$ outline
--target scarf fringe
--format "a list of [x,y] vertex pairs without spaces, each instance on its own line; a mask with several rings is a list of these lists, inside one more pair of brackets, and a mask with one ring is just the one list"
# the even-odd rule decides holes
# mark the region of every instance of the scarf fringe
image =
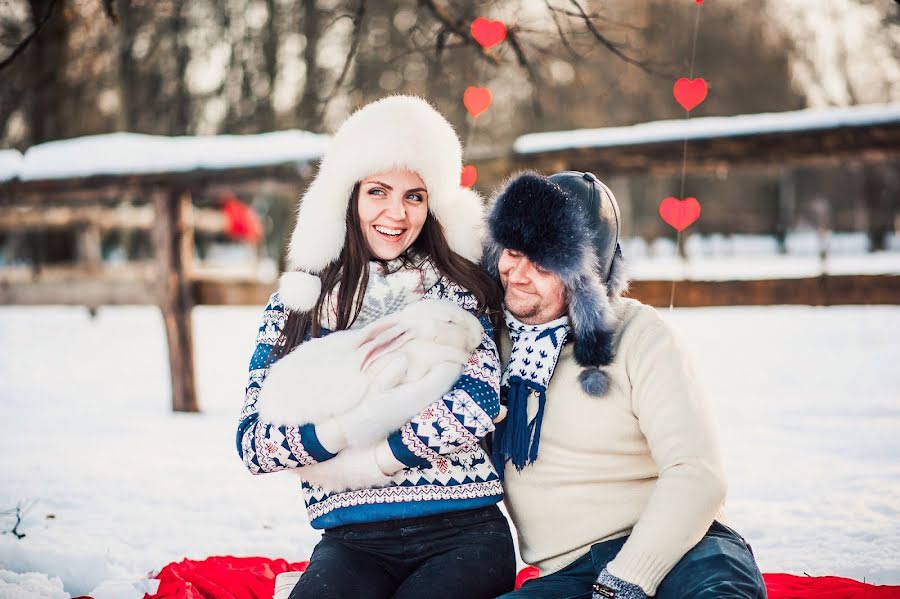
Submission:
[[[508,412],[506,418],[496,425],[493,438],[492,457],[502,481],[506,463],[511,461],[519,473],[537,459],[542,422],[546,400],[546,392],[539,384],[516,377],[510,377],[509,388],[506,396]],[[538,408],[534,418],[528,422],[528,399],[533,391],[537,394]]]

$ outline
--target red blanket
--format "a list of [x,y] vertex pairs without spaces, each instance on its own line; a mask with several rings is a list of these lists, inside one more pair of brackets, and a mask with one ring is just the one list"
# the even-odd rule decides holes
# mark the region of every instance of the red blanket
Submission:
[[900,599],[900,586],[879,586],[868,584],[845,578],[835,577],[804,577],[787,574],[763,574],[770,599],[786,598],[799,599]]
[[[161,581],[158,593],[152,596],[147,595],[144,599],[271,599],[273,593],[275,576],[281,572],[305,570],[307,562],[289,563],[283,559],[224,557],[212,557],[202,561],[186,560],[166,566],[157,577]],[[785,574],[764,574],[770,599],[900,599],[900,586],[877,586],[837,577],[808,577]],[[534,569],[525,568],[521,571],[517,580],[517,586],[535,574]]]

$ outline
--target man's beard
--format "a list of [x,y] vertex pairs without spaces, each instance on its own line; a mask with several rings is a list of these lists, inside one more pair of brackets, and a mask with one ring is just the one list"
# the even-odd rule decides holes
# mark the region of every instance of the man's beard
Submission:
[[540,312],[541,307],[539,299],[535,296],[525,296],[519,293],[510,299],[511,292],[507,289],[504,299],[505,307],[517,320],[524,321],[538,316]]

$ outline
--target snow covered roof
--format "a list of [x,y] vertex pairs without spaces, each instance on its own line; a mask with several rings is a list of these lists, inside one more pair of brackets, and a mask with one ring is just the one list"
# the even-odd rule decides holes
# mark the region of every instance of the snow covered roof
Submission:
[[190,171],[200,169],[211,170],[308,162],[321,156],[330,141],[330,136],[294,130],[253,135],[235,135],[170,137],[128,133],[117,133],[84,137],[44,143],[29,148],[24,155],[14,150],[0,151],[0,181],[19,179],[25,181],[84,177],[102,175],[143,174]]
[[595,148],[625,146],[697,139],[754,135],[900,123],[900,103],[867,105],[825,109],[810,109],[777,113],[767,113],[721,117],[704,117],[675,120],[656,121],[629,126],[539,133],[522,135],[514,142],[513,151],[518,154],[528,154],[578,148]]
[[15,178],[19,172],[21,163],[23,158],[21,153],[16,150],[0,150],[0,182]]

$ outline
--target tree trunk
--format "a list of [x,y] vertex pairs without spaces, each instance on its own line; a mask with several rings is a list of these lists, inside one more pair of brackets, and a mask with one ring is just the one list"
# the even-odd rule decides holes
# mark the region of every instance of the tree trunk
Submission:
[[20,58],[24,59],[21,80],[25,91],[22,105],[26,107],[27,119],[29,127],[29,141],[31,145],[63,137],[65,113],[68,104],[65,79],[68,41],[68,30],[65,17],[66,0],[58,0],[54,6],[52,0],[30,0],[33,27],[37,26],[53,4],[53,11],[40,33],[36,36]]
[[132,46],[139,27],[139,20],[136,14],[136,8],[132,7],[130,0],[118,0],[117,7],[119,18],[117,53],[118,75],[119,111],[116,128],[120,131],[136,131],[137,111],[139,110],[138,93],[139,81],[137,67],[132,54]]
[[303,57],[306,68],[306,74],[301,97],[296,109],[297,125],[304,130],[318,132],[322,129],[321,122],[320,105],[321,101],[320,90],[322,79],[318,63],[318,46],[321,30],[321,16],[315,0],[301,0],[301,16],[302,20],[300,24],[305,40],[305,45]]
[[266,0],[267,18],[264,28],[265,34],[262,41],[262,47],[265,73],[268,80],[268,91],[260,98],[257,113],[258,130],[266,132],[274,131],[276,127],[273,99],[278,72],[278,50],[280,43],[278,24],[277,2],[273,0]]
[[187,36],[190,32],[190,25],[187,21],[187,7],[191,4],[186,2],[177,4],[173,18],[173,44],[175,51],[175,89],[173,121],[171,125],[170,134],[175,135],[188,135],[191,131],[192,112],[191,107],[191,97],[187,88],[186,73],[190,57],[190,49],[186,40]]

